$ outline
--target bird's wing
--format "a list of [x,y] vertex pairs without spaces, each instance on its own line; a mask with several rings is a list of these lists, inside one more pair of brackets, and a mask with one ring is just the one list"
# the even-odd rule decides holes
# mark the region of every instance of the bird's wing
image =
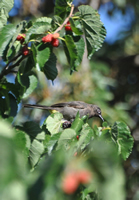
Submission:
[[75,108],[80,109],[84,109],[86,107],[86,103],[85,103],[81,101],[70,101],[72,102],[67,102],[54,104],[50,107],[65,107],[66,106]]

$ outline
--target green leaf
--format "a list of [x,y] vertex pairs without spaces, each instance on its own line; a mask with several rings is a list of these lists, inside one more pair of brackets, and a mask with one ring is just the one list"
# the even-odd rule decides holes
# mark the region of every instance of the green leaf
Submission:
[[62,18],[64,18],[67,13],[67,10],[69,13],[70,9],[70,8],[68,4],[71,4],[72,2],[72,0],[56,0],[55,3],[55,7],[54,11],[55,15],[57,15],[61,17]]
[[29,72],[30,74],[30,70],[31,71],[33,67],[35,67],[34,57],[31,55],[30,56],[26,58],[22,61],[19,71],[20,69],[20,73],[25,74],[27,74]]
[[43,142],[45,139],[45,135],[44,131],[42,131],[38,124],[34,122],[30,122],[32,121],[28,122],[25,122],[22,127],[17,127],[19,126],[15,127],[25,132],[29,135],[31,142],[29,157],[29,160],[32,168],[39,162],[40,158],[44,151],[44,147]]
[[43,143],[42,143],[37,140],[33,140],[33,143],[32,141],[30,151],[29,160],[32,168],[39,162],[40,158],[44,151],[44,147]]
[[37,139],[35,140],[43,141],[45,138],[45,134],[43,130],[42,132],[42,130],[38,124],[32,121],[28,121],[30,122],[26,122],[23,124],[23,128],[20,130],[23,130],[30,136],[31,140],[32,140]]
[[28,97],[34,90],[37,86],[38,85],[38,81],[37,77],[33,74],[31,75],[30,73],[29,78],[29,86],[23,96],[23,99]]
[[4,119],[5,118],[6,118],[10,116],[14,116],[12,117],[16,116],[17,112],[17,102],[14,96],[12,95],[14,94],[9,93],[9,91],[6,85],[6,81],[5,83],[3,82],[0,86],[0,105],[1,105],[0,109],[0,113]]
[[71,128],[75,130],[76,134],[78,134],[78,133],[82,128],[83,124],[83,120],[80,118],[79,111],[76,115],[76,118],[75,119],[72,123]]
[[17,102],[14,96],[13,95],[9,93],[8,95],[9,97],[9,103],[10,111],[9,116],[11,116],[15,117],[16,116],[18,107],[17,106]]
[[0,34],[0,56],[4,55],[3,54],[3,52],[6,48],[13,37],[16,33],[16,29],[14,25],[13,24],[9,24],[4,27],[3,28]]
[[80,133],[80,135],[79,140],[77,144],[78,148],[80,148],[80,150],[83,150],[86,146],[87,145],[94,139],[95,135],[93,130],[87,123],[85,124],[84,124]]
[[68,128],[66,129],[62,132],[58,141],[58,143],[57,150],[61,148],[65,147],[66,151],[67,150],[70,148],[70,144],[73,138],[74,139],[76,135],[76,133],[73,129],[69,128]]
[[83,32],[81,28],[82,28],[81,24],[79,20],[74,21],[72,18],[69,18],[70,24],[73,32],[78,35],[83,35]]
[[9,12],[12,8],[14,4],[14,0],[7,0],[9,1],[5,0],[1,0],[0,3],[0,31],[1,29],[5,24],[6,26],[7,20],[7,18],[10,16],[8,14]]
[[132,150],[134,141],[130,131],[127,125],[123,122],[115,122],[115,123],[112,127],[111,129],[112,135],[113,140],[115,141],[118,148],[118,151],[120,155],[121,155],[124,160],[126,160],[130,154]]
[[92,150],[88,159],[92,168],[94,175],[94,182],[91,186],[97,192],[100,198],[101,199],[106,200],[110,199],[119,200],[125,200],[125,189],[124,191],[125,185],[125,180],[123,168],[121,165],[119,157],[117,154],[117,150],[113,144],[112,143],[108,143],[107,144],[105,140],[96,141],[98,140],[92,140],[94,141],[90,143],[90,148],[92,148]]
[[29,136],[23,131],[19,130],[20,129],[15,129],[16,135],[15,133],[14,140],[15,143],[17,147],[18,146],[19,150],[20,148],[21,150],[22,151],[25,158],[27,160],[29,155],[29,151],[31,143]]
[[[17,148],[19,147],[16,145],[14,140],[15,134],[14,130],[8,122],[5,122],[5,120],[0,120],[0,161],[1,161],[0,168],[0,175],[1,179],[0,190],[2,194],[3,188],[5,190],[10,183],[12,183],[12,181],[18,180],[18,183],[25,178],[26,166],[26,161],[23,155],[21,148]],[[1,196],[3,194],[0,195]]]
[[56,59],[57,61],[55,54],[53,53],[51,53],[48,61],[47,61],[42,69],[42,70],[48,79],[52,80],[53,81],[57,76],[58,72],[56,66]]
[[75,70],[75,66],[76,68],[75,63],[75,62],[78,56],[77,51],[77,49],[73,39],[72,36],[68,35],[65,35],[65,40],[64,45],[65,43],[64,47],[65,53],[67,57],[67,59],[71,67],[71,70]]
[[49,155],[50,155],[55,148],[56,144],[57,144],[61,134],[61,132],[57,133],[51,136],[51,137],[48,143],[46,144],[45,145],[45,149],[46,147]]
[[37,86],[38,82],[38,80],[35,73],[31,71],[30,71],[35,64],[32,56],[31,56],[27,58],[22,62],[17,74],[17,76],[15,80],[16,87],[18,92],[19,96],[16,96],[22,98],[20,97],[26,98],[32,93]]
[[39,18],[35,21],[38,22],[47,22],[49,24],[51,24],[52,20],[52,19],[48,17],[43,17]]
[[75,62],[75,66],[78,67],[82,61],[83,55],[84,55],[85,45],[84,40],[85,39],[81,38],[77,41],[75,41],[75,43],[77,51],[77,56],[78,54],[76,61]]
[[[15,43],[17,37],[22,31],[23,30],[25,29],[26,24],[27,24],[25,20],[23,21],[22,21],[18,24],[17,24],[16,28],[16,32],[13,37],[11,42],[10,43],[6,52],[7,55],[13,46],[14,44],[15,46],[14,42]],[[17,44],[21,42],[17,42],[16,46],[19,45]]]
[[104,27],[102,21],[101,23],[100,17],[97,11],[95,10],[90,6],[86,5],[86,6],[83,5],[78,7],[79,10],[79,14],[80,18],[83,28],[85,35],[86,42],[87,46],[88,54],[88,58],[90,59],[92,55],[93,55],[95,51],[98,51],[101,47],[106,35],[106,31]]
[[46,126],[46,127],[51,134],[52,135],[53,135],[59,132],[61,125],[62,121],[61,121],[63,117],[61,113],[57,112],[53,114],[52,114],[49,116],[48,117],[45,122]]
[[36,56],[37,62],[38,63],[40,68],[42,69],[44,66],[44,65],[48,60],[50,56],[50,48],[46,47],[47,46],[41,43],[42,44],[38,45],[36,49],[37,50],[36,54],[37,52],[37,58]]
[[50,29],[51,25],[50,23],[46,22],[42,22],[44,21],[40,22],[36,22],[33,24],[34,25],[30,27],[26,33],[25,43],[26,42],[28,42],[31,38],[32,35],[43,34]]
[[61,25],[63,21],[62,18],[58,17],[60,16],[54,15],[52,19],[52,22],[51,22],[53,30],[55,30]]

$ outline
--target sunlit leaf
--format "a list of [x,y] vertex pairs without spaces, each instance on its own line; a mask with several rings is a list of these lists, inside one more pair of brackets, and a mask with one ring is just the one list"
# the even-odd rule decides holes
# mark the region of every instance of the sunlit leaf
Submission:
[[112,138],[113,138],[115,142],[116,140],[116,146],[117,144],[119,154],[121,155],[124,160],[126,160],[130,154],[132,150],[133,146],[133,143],[134,141],[129,128],[124,122],[115,122],[115,123],[112,127]]

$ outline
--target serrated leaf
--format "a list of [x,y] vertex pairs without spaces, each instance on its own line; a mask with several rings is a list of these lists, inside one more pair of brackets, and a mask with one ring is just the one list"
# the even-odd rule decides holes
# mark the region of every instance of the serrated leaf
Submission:
[[76,134],[76,133],[73,129],[69,128],[67,129],[66,129],[62,132],[58,141],[58,144],[57,149],[59,149],[63,147],[66,147],[64,148],[68,149],[70,148],[70,144],[72,139],[75,138]]
[[25,41],[28,42],[31,36],[31,35],[42,34],[43,34],[50,29],[51,25],[50,23],[46,22],[36,22],[33,24],[34,25],[30,27],[26,33],[26,36]]
[[20,69],[20,73],[24,74],[30,72],[31,71],[33,67],[35,67],[34,57],[31,55],[30,56],[24,59],[21,64]]
[[52,18],[46,17],[43,17],[39,18],[35,21],[38,22],[46,22],[50,24],[51,24],[52,20]]
[[38,82],[38,78],[37,80],[36,76],[32,75],[29,75],[29,86],[23,96],[23,99],[28,97],[34,90],[37,86]]
[[44,65],[48,60],[50,56],[50,48],[46,47],[45,45],[41,43],[41,44],[37,46],[36,51],[37,49],[36,55],[37,53],[36,60],[37,58],[37,63],[38,63],[40,68],[42,69],[44,66]]
[[[7,52],[8,55],[8,53],[14,44],[14,42],[15,42],[18,35],[18,34],[22,32],[23,29],[24,31],[26,24],[27,24],[25,20],[23,21],[21,21],[18,25],[17,23],[16,32],[13,37],[11,43],[10,42]],[[17,44],[18,44],[18,43],[17,42]]]
[[28,135],[27,136],[25,132],[15,128],[15,132],[16,132],[14,139],[14,141],[16,145],[16,147],[17,145],[19,149],[20,148],[26,158],[26,160],[28,159],[30,146],[31,144],[29,136]]
[[43,141],[45,138],[45,134],[43,130],[42,132],[42,130],[38,124],[32,121],[28,121],[30,122],[25,122],[23,125],[22,131],[23,130],[29,135],[32,140],[35,139],[41,141]]
[[42,71],[43,71],[47,78],[48,79],[49,79],[53,81],[57,76],[58,72],[56,66],[56,59],[57,61],[55,54],[53,53],[51,53],[48,61],[47,61],[42,69]]
[[78,55],[76,60],[75,63],[76,68],[77,67],[81,64],[84,53],[85,47],[84,39],[82,38],[81,38],[76,42],[75,43],[77,51],[77,55]]
[[[72,0],[56,0],[55,2],[55,6],[54,11],[55,15],[57,15],[61,17],[62,18],[64,18],[67,13],[67,11],[71,11],[70,10],[70,8],[68,4],[71,4],[72,2]],[[69,7],[69,10],[68,9]]]
[[57,143],[61,134],[61,132],[60,132],[58,133],[57,133],[51,136],[50,140],[49,141],[45,146],[45,149],[46,147],[49,155],[50,155],[53,150],[54,150]]
[[4,25],[7,23],[7,18],[10,16],[8,14],[9,12],[12,8],[14,4],[14,0],[7,0],[9,1],[5,0],[1,0],[0,3],[0,30],[3,26]]
[[30,121],[29,122],[25,122],[22,126],[23,127],[17,127],[19,126],[15,127],[18,128],[18,129],[23,131],[29,135],[31,142],[29,157],[29,160],[32,168],[39,162],[40,158],[44,151],[44,147],[43,142],[45,139],[45,134],[37,123]]
[[92,140],[94,139],[95,135],[93,130],[87,123],[85,124],[84,124],[80,133],[80,135],[78,143],[77,142],[78,148],[80,148],[82,151],[84,149],[86,145],[88,145],[91,141]]
[[32,56],[30,56],[27,58],[22,62],[17,74],[15,81],[15,83],[18,93],[17,97],[18,99],[19,97],[18,102],[21,97],[24,98],[25,98],[30,95],[37,86],[38,80],[35,74],[31,71],[30,71],[35,65],[34,61]]
[[53,135],[59,132],[61,125],[61,121],[63,117],[61,113],[57,112],[53,114],[49,116],[48,115],[48,119],[47,117],[45,124],[46,122],[46,127],[49,131],[51,134],[52,135]]
[[119,154],[121,155],[124,160],[126,160],[130,154],[133,147],[133,145],[134,141],[132,135],[131,137],[131,133],[127,125],[123,122],[115,122],[115,124],[113,125],[111,129],[112,133],[112,138],[113,138],[115,142],[116,140],[116,146],[117,144]]
[[74,21],[72,18],[69,18],[70,24],[73,32],[78,35],[83,35],[83,32],[81,28],[81,24],[79,20]]
[[29,156],[29,160],[32,168],[38,163],[40,158],[44,151],[44,147],[42,143],[37,140],[33,140],[33,142],[31,144],[30,152]]
[[61,25],[63,21],[62,18],[56,15],[54,15],[52,19],[51,25],[52,23],[52,28],[55,30]]
[[106,35],[106,31],[104,27],[102,22],[100,21],[100,17],[97,11],[95,10],[90,6],[86,5],[86,6],[83,5],[78,7],[80,14],[80,18],[83,28],[85,35],[86,42],[87,46],[88,54],[88,58],[90,59],[94,52],[99,50],[101,47]]
[[76,132],[77,135],[79,131],[80,133],[80,129],[81,130],[83,125],[83,121],[80,117],[79,112],[77,112],[75,119],[72,123],[71,128],[74,129],[75,133]]
[[71,70],[75,70],[75,62],[78,56],[77,53],[77,49],[73,39],[72,36],[68,35],[65,35],[65,44],[64,49],[69,63],[71,67]]
[[3,28],[1,31],[0,36],[0,56],[4,55],[3,54],[3,50],[4,51],[14,35],[15,35],[16,31],[16,27],[12,24],[9,24],[4,27]]

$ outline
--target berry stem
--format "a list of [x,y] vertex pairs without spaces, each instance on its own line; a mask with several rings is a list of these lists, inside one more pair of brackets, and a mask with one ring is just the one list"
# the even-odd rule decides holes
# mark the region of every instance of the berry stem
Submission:
[[61,37],[59,37],[59,39],[65,41],[65,39]]
[[74,9],[74,5],[72,4],[71,6],[71,10],[69,15],[65,20],[62,25],[61,25],[56,29],[54,33],[56,33],[60,31],[67,23],[68,22],[70,17],[72,16]]
[[78,16],[73,16],[72,19],[80,19],[80,17]]

